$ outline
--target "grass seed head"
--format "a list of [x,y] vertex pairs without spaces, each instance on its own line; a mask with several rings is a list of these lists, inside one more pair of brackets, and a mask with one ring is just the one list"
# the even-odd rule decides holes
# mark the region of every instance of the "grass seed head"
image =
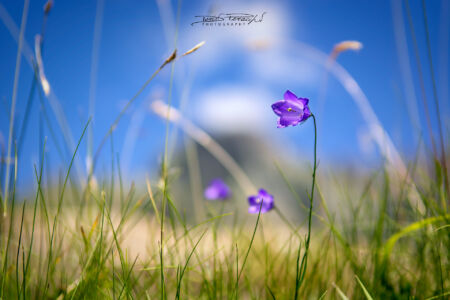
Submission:
[[343,41],[335,45],[332,52],[334,56],[336,56],[342,52],[350,50],[357,51],[361,50],[363,48],[363,44],[358,41]]
[[44,14],[48,15],[53,6],[53,0],[48,0],[44,6]]
[[185,56],[192,53],[196,51],[205,44],[205,41],[203,41],[199,43],[189,50],[182,55],[183,56]]

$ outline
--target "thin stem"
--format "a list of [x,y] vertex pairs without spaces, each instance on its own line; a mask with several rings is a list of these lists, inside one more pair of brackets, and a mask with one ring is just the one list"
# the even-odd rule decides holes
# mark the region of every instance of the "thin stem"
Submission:
[[[163,195],[162,202],[161,227],[160,225],[160,275],[161,295],[161,300],[164,300],[166,296],[165,293],[165,287],[164,268],[163,250],[164,232],[164,226],[166,210],[166,203],[165,198],[166,200],[166,195]],[[164,189],[163,193],[166,193],[165,186]],[[167,183],[166,181],[165,184]]]
[[311,232],[312,215],[313,209],[313,204],[315,185],[316,174],[317,164],[317,129],[316,120],[314,114],[310,114],[313,119],[314,123],[314,162],[312,178],[312,184],[310,196],[310,206],[308,220],[308,233],[305,246],[305,252],[302,259],[300,270],[300,280],[299,278],[298,283],[297,290],[301,286],[306,272],[307,266],[307,262],[309,251]]
[[428,131],[432,147],[433,155],[436,160],[438,159],[437,151],[433,133],[432,128],[430,115],[428,105],[428,101],[425,90],[425,86],[423,73],[419,54],[419,50],[414,28],[413,21],[409,4],[409,0],[405,0],[405,6],[408,19],[408,23],[410,30],[411,36],[413,43],[414,52],[419,75],[419,79],[420,89],[422,94],[422,98],[425,114]]
[[436,113],[438,125],[438,131],[440,143],[441,151],[441,162],[443,170],[444,184],[447,195],[449,194],[449,186],[447,170],[446,157],[444,141],[442,130],[442,124],[440,115],[439,102],[433,65],[431,50],[431,45],[428,24],[426,10],[426,5],[424,0],[422,0],[423,16],[424,20],[424,24],[426,36],[427,51],[429,63],[430,71],[432,82]]
[[27,19],[29,6],[29,2],[30,1],[26,0],[24,5],[20,30],[19,36],[17,53],[16,57],[16,61],[12,95],[9,127],[8,144],[7,150],[6,173],[4,186],[3,207],[3,213],[6,218],[7,212],[7,205],[9,193],[10,165],[10,159],[12,148],[12,142],[14,139],[14,121],[16,102],[17,97],[19,80],[20,68],[21,63],[23,42]]
[[[97,1],[95,21],[94,22],[94,27],[93,46],[91,54],[90,84],[89,91],[89,103],[88,107],[89,113],[89,117],[94,117],[95,112],[96,92],[97,85],[98,65],[99,59],[100,43],[101,39],[103,18],[104,12],[104,0],[100,1]],[[88,167],[89,169],[92,162],[93,141],[94,135],[93,130],[93,126],[88,127],[87,144],[87,157]]]
[[316,120],[314,114],[311,114],[312,117],[314,122],[315,137],[314,138],[314,164],[312,178],[312,184],[310,200],[310,207],[308,221],[308,234],[306,246],[308,251],[310,241],[311,229],[311,223],[313,207],[313,202],[315,186],[316,175],[317,165],[317,131]]
[[[251,240],[245,256],[243,262],[242,266],[240,270],[237,274],[237,278],[236,280],[234,294],[237,300],[238,296],[238,289],[239,281],[243,271],[249,255],[255,237],[259,222],[261,214],[261,211],[263,203],[263,199],[261,199],[261,201],[258,215]],[[238,258],[238,254],[236,252],[236,254]],[[237,265],[237,271],[238,269],[238,263]]]

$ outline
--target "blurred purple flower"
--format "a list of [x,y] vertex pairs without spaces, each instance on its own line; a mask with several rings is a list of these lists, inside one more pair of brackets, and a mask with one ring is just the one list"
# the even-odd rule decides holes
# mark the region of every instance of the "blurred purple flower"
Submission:
[[[254,214],[258,214],[261,208],[261,213],[265,213],[273,209],[274,205],[274,201],[273,196],[263,189],[260,189],[257,195],[253,195],[248,197],[249,206],[248,211],[249,213]],[[262,201],[262,206],[261,204]]]
[[279,116],[278,123],[278,128],[282,128],[286,127],[290,125],[294,126],[304,121],[312,115],[308,106],[309,99],[305,98],[298,98],[295,94],[288,90],[284,93],[284,100],[280,100],[272,104],[272,108],[275,114]]
[[222,179],[218,178],[213,180],[212,180],[205,190],[204,193],[204,197],[209,200],[223,200],[231,196],[231,192],[230,189]]

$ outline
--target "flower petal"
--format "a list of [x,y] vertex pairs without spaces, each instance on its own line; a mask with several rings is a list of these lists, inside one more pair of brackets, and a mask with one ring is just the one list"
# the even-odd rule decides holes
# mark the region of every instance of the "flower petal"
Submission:
[[207,199],[211,200],[216,199],[218,198],[218,194],[217,190],[211,187],[207,187],[204,192],[204,197]]
[[279,127],[282,128],[288,126],[294,126],[298,124],[298,123],[302,121],[302,115],[291,115],[285,114],[281,116],[279,120]]
[[310,99],[304,98],[300,98],[298,97],[293,93],[289,90],[287,90],[284,95],[284,99],[288,102],[290,102],[289,105],[297,107],[297,111],[299,107],[299,109],[303,110],[304,106],[308,104],[309,100]]
[[259,196],[264,197],[271,197],[271,195],[265,190],[261,188],[260,190],[259,188],[258,194]]
[[273,196],[263,189],[261,189],[259,190],[259,194],[263,199],[263,206],[267,206],[271,208],[271,205],[273,205]]
[[305,121],[307,119],[311,116],[311,112],[308,106],[305,106],[304,113],[302,117],[302,121]]
[[264,199],[263,204],[259,203],[255,205],[250,205],[248,209],[248,212],[252,214],[258,214],[261,209],[261,213],[265,213],[269,211],[274,208],[273,200],[268,199]]
[[248,201],[250,206],[257,206],[259,207],[260,200],[259,199],[259,195],[248,196]]
[[[250,205],[248,209],[248,212],[251,214],[258,214],[260,209],[260,205]],[[262,212],[262,207],[261,210]]]
[[298,100],[305,106],[309,103],[309,99],[307,98],[300,98],[299,96]]
[[263,204],[261,208],[261,213],[265,213],[269,211],[273,208],[273,202],[270,202],[266,204],[266,202],[263,202]]
[[286,102],[286,106],[291,109],[287,110],[290,112],[299,113],[304,109],[304,104],[300,101],[297,99],[295,100],[285,100]]
[[282,117],[278,118],[277,123],[277,128],[285,128],[286,126],[281,124],[280,122],[281,118]]
[[271,106],[273,110],[276,115],[281,116],[282,114],[287,112],[289,107],[287,102],[284,100],[280,100],[272,104],[272,106]]
[[298,115],[302,115],[303,113],[304,106],[302,102],[298,101],[286,100],[280,100],[272,104],[272,108],[275,114],[279,116],[286,115],[284,114]]
[[297,99],[298,99],[296,95],[289,90],[287,90],[284,95],[284,99],[287,100],[297,101]]

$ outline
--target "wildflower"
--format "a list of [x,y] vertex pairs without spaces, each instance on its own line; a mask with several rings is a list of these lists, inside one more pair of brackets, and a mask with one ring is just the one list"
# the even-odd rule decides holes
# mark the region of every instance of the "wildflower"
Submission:
[[254,214],[258,214],[261,209],[261,213],[265,213],[273,209],[274,205],[274,200],[272,195],[271,195],[265,190],[261,188],[259,190],[257,195],[253,195],[248,197],[249,206],[248,211],[249,213]]
[[230,189],[222,179],[217,178],[217,179],[212,180],[204,192],[204,197],[209,200],[223,200],[231,196],[231,192]]
[[278,128],[282,128],[286,127],[290,125],[294,126],[304,121],[312,115],[308,106],[309,99],[297,97],[295,94],[288,90],[284,93],[284,100],[280,100],[272,104],[272,108],[275,114],[279,116],[278,123]]

